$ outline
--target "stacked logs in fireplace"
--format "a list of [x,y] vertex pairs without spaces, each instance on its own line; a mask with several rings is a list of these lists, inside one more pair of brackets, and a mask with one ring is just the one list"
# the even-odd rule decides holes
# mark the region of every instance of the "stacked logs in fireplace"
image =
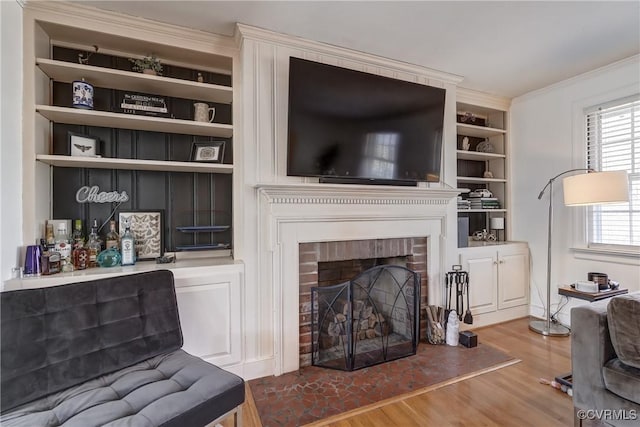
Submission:
[[420,299],[419,274],[400,266],[386,265],[369,269],[350,281],[337,285],[312,288],[312,365],[349,371],[415,354],[419,332],[419,303]]
[[[387,336],[390,332],[390,326],[382,313],[373,313],[373,305],[367,305],[365,301],[356,299],[353,303],[352,330],[353,339],[358,340],[372,339],[378,337]],[[320,340],[319,345],[320,349],[327,349],[336,346],[340,344],[340,337],[346,335],[348,329],[346,324],[350,308],[349,302],[345,300],[337,303],[343,306],[342,312],[335,315],[334,320],[329,322],[327,327],[326,334],[320,334]]]

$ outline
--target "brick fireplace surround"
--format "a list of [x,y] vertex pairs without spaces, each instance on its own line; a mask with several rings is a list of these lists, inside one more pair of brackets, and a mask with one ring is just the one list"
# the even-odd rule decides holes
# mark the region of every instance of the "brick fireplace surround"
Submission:
[[[363,260],[385,258],[402,257],[406,258],[406,267],[420,274],[421,280],[421,308],[427,305],[428,295],[427,266],[427,237],[414,237],[412,238],[396,238],[304,243],[299,243],[299,293],[300,321],[299,325],[300,335],[299,343],[300,367],[311,365],[311,287],[318,286],[319,275],[318,263],[352,260]],[[355,263],[349,269],[347,277],[339,277],[345,281],[355,277],[360,271],[353,267],[362,263]],[[421,315],[420,330],[420,336],[424,336],[427,321]]]

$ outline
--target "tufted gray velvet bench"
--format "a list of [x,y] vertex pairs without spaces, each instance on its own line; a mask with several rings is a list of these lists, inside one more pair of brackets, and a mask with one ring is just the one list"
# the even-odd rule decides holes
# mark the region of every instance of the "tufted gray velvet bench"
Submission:
[[240,405],[244,402],[244,383],[242,379],[181,350],[182,338],[172,272],[164,270],[45,288],[1,292],[1,363],[0,424],[4,427],[22,426],[26,427],[47,426],[84,427],[99,426],[122,427],[195,427],[207,425],[233,413],[237,425],[241,423]]

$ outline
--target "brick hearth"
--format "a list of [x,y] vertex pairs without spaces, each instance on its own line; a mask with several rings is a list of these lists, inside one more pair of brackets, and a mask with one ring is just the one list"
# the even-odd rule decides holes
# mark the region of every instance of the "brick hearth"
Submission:
[[[421,308],[427,306],[428,296],[427,265],[427,237],[418,238],[399,238],[325,242],[299,243],[299,276],[300,344],[299,348],[300,360],[300,367],[311,365],[311,287],[318,286],[319,279],[318,268],[318,263],[337,262],[348,267],[352,278],[365,269],[369,262],[363,262],[341,263],[345,261],[403,257],[406,261],[406,267],[419,273],[421,278]],[[425,336],[426,320],[421,315],[420,326],[420,337]],[[321,282],[326,278],[322,277]]]

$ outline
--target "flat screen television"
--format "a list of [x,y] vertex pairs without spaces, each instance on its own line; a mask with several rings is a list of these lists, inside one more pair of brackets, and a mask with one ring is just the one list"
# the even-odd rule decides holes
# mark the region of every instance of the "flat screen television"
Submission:
[[413,185],[420,181],[435,182],[440,181],[443,123],[444,119],[445,89],[380,76],[292,57],[290,61],[288,127],[287,174],[291,176],[307,176],[320,177],[322,182],[369,183]]

